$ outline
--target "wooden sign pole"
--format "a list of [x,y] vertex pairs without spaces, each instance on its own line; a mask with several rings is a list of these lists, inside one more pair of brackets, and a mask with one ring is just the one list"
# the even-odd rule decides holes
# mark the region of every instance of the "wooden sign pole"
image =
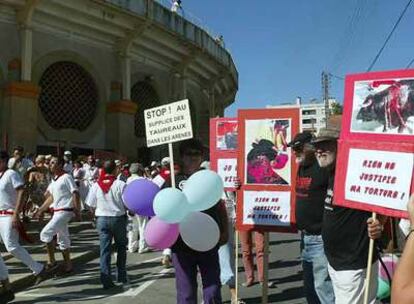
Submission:
[[168,143],[169,153],[170,162],[171,182],[171,186],[172,188],[176,188],[175,179],[174,162],[173,148],[172,143]]
[[234,243],[235,251],[235,267],[234,271],[235,279],[235,287],[236,299],[238,299],[239,298],[238,293],[239,287],[238,289],[239,283],[238,267],[239,263],[239,252],[238,248],[239,240],[239,235],[237,230],[235,228],[235,245]]

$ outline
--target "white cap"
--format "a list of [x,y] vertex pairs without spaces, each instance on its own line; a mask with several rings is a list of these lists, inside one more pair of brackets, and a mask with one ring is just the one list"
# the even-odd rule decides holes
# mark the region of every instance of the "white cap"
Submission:
[[120,160],[116,160],[114,161],[116,165],[117,166],[121,165],[121,161]]
[[150,166],[153,167],[158,165],[159,164],[155,161],[152,161]]
[[203,161],[200,166],[200,168],[203,168],[209,170],[210,168],[210,162],[208,161]]
[[68,151],[64,151],[64,155],[72,155],[71,151],[67,150]]
[[170,158],[169,157],[165,157],[161,160],[161,164],[164,166],[168,165],[169,163],[170,165]]

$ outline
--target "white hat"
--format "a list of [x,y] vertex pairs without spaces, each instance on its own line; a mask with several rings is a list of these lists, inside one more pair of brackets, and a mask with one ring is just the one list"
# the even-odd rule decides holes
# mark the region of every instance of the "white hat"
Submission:
[[209,170],[210,168],[210,162],[208,161],[203,161],[200,166],[200,168],[203,168]]
[[169,164],[170,164],[170,158],[168,157],[164,157],[161,161],[161,165],[165,166]]
[[71,151],[67,150],[68,151],[64,151],[64,155],[72,155]]
[[121,161],[120,160],[116,160],[114,161],[116,165],[116,166],[120,166],[121,165]]
[[153,167],[158,165],[159,164],[155,161],[152,161],[150,166]]

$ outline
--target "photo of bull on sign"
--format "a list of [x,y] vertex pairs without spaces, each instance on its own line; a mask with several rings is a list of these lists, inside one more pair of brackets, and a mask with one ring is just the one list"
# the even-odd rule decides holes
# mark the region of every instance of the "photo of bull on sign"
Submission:
[[352,124],[351,128],[353,132],[362,132],[384,134],[414,134],[414,79],[404,79],[402,80],[394,79],[388,80],[360,81],[355,83],[353,106]]

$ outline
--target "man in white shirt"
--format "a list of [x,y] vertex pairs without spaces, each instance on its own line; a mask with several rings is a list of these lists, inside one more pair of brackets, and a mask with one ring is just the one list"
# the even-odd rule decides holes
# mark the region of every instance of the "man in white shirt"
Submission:
[[95,160],[93,156],[91,154],[87,159],[87,164],[86,162],[83,166],[84,171],[85,169],[85,180],[87,181],[89,189],[98,179],[99,177],[99,170],[95,165]]
[[80,202],[79,192],[74,180],[71,175],[68,174],[62,169],[63,161],[54,156],[50,162],[50,170],[53,177],[51,183],[47,189],[46,194],[47,198],[43,204],[36,213],[34,217],[40,217],[53,203],[53,216],[46,226],[42,230],[40,236],[40,240],[47,244],[47,250],[50,267],[56,266],[55,253],[55,245],[53,241],[54,236],[57,235],[57,242],[62,253],[65,265],[64,272],[69,273],[73,271],[73,268],[70,256],[70,237],[68,225],[74,214],[79,218]]
[[[138,248],[138,253],[144,253],[149,251],[146,243],[144,237],[144,232],[146,225],[148,222],[148,217],[144,216],[136,215],[130,215],[129,218],[132,224],[128,233],[128,249],[130,253],[135,252]],[[137,163],[132,163],[130,167],[130,171],[131,175],[127,180],[127,184],[130,184],[132,181],[140,179],[145,179],[144,174],[145,176],[145,169],[141,164]]]
[[[0,236],[8,252],[14,256],[31,269],[37,277],[37,282],[46,277],[46,270],[43,264],[34,261],[25,248],[22,247],[19,242],[19,234],[18,230],[20,226],[19,213],[22,207],[23,182],[18,173],[8,168],[9,155],[4,151],[0,151]],[[0,280],[5,290],[0,299],[0,303],[6,303],[14,299],[14,295],[11,289],[8,277],[8,270],[0,254]]]
[[65,151],[64,154],[64,161],[63,168],[64,172],[68,173],[68,174],[72,175],[73,170],[72,155],[71,151]]
[[111,251],[112,239],[114,239],[117,250],[117,278],[118,282],[124,284],[128,283],[126,268],[126,251],[128,242],[126,230],[127,226],[127,220],[126,209],[122,198],[122,194],[126,186],[126,183],[116,178],[116,166],[113,160],[104,162],[104,176],[99,179],[97,183],[95,183],[91,189],[86,202],[95,212],[95,216],[97,217],[96,224],[100,239],[100,270],[101,268],[100,278],[104,289],[108,289],[116,286],[112,280],[111,271]]
[[171,12],[176,13],[177,13],[178,9],[182,9],[181,2],[181,0],[174,0],[171,7]]
[[8,168],[14,170],[19,173],[19,174],[23,181],[25,180],[26,174],[29,168],[33,166],[33,162],[32,162],[27,158],[24,157],[24,148],[20,146],[16,146],[13,150],[13,157],[9,159],[8,164]]

